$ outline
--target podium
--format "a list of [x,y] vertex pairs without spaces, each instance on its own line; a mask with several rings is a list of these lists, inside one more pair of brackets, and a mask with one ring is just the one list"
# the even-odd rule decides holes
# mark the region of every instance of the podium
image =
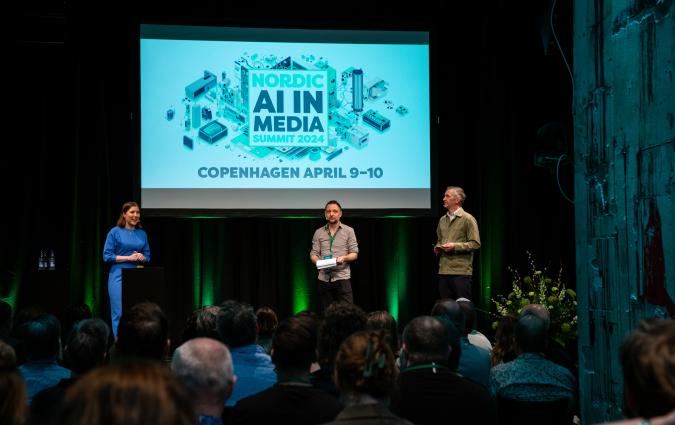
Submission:
[[142,268],[128,268],[122,269],[122,311],[127,311],[135,304],[142,302],[153,302],[159,305],[162,310],[167,312],[169,307],[168,302],[168,289],[166,285],[165,275],[163,267],[144,267]]

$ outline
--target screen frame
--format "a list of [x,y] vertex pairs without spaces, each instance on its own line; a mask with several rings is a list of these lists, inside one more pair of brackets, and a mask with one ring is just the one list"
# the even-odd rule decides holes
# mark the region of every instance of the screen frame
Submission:
[[[427,22],[409,22],[404,24],[399,22],[372,24],[364,25],[358,22],[314,21],[310,24],[308,22],[286,21],[279,19],[269,24],[258,21],[254,25],[226,20],[176,19],[139,17],[132,23],[133,31],[129,41],[132,45],[131,71],[133,108],[131,115],[133,134],[130,135],[134,146],[133,165],[134,173],[132,177],[134,199],[141,200],[141,98],[140,45],[142,25],[171,25],[191,29],[195,27],[220,27],[238,30],[319,30],[385,32],[427,32],[429,51],[429,156],[430,182],[428,208],[351,208],[347,198],[338,198],[352,217],[431,217],[437,215],[438,205],[438,175],[439,163],[437,155],[438,149],[438,129],[440,122],[437,94],[437,67],[438,53],[437,30],[434,24]],[[318,211],[322,211],[324,203],[310,209],[275,208],[272,202],[270,208],[252,209],[186,208],[146,208],[141,205],[144,215],[150,217],[207,218],[263,217],[276,218],[316,217]],[[333,198],[326,197],[325,202]]]

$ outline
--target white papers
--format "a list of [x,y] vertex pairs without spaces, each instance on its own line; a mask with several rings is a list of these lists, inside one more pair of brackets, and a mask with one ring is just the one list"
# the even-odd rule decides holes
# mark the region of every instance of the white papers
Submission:
[[337,259],[335,258],[331,258],[329,259],[317,260],[316,265],[317,269],[320,270],[335,267],[337,264]]

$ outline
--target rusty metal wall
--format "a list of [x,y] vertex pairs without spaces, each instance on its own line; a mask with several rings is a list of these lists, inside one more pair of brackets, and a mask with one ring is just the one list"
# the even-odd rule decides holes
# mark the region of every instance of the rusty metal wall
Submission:
[[675,315],[675,207],[673,198],[675,157],[675,83],[673,76],[675,57],[675,0],[593,0],[574,2],[574,43],[575,199],[579,340],[579,369],[581,414],[584,425],[622,417],[622,379],[618,350],[626,334],[644,317],[671,317]]

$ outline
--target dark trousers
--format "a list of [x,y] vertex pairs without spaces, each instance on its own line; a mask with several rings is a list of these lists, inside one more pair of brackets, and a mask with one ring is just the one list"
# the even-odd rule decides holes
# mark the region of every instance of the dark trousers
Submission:
[[439,293],[441,298],[449,298],[455,300],[462,297],[472,300],[472,276],[468,275],[444,275],[440,274],[438,281]]
[[318,289],[322,311],[324,311],[328,306],[334,302],[343,301],[350,303],[353,303],[353,297],[350,279],[344,279],[342,280],[337,280],[330,282],[325,282],[318,279]]

